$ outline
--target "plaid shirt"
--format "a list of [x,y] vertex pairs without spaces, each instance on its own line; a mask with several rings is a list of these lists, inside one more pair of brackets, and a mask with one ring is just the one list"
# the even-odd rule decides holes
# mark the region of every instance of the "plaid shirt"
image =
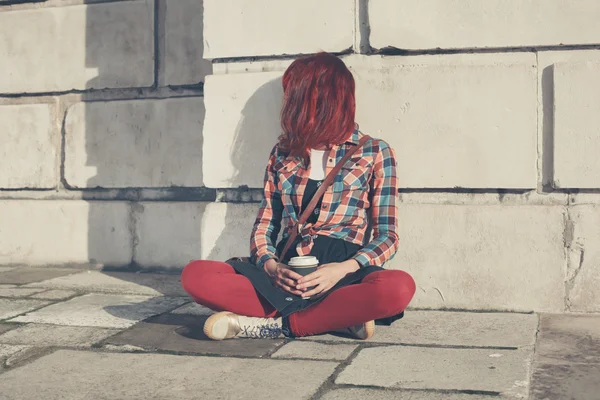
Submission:
[[[313,245],[313,240],[319,235],[345,240],[360,245],[364,245],[368,224],[367,212],[369,211],[373,230],[372,240],[353,257],[362,266],[381,266],[393,257],[398,248],[397,221],[397,189],[399,184],[396,172],[396,159],[394,150],[382,140],[370,139],[350,159],[335,178],[332,186],[325,192],[317,222],[305,224],[300,234],[301,240],[296,248],[299,255],[308,255]],[[264,179],[264,197],[251,236],[251,254],[253,262],[260,267],[269,259],[277,259],[275,244],[282,225],[284,226],[283,240],[287,239],[288,233],[298,221],[299,216],[296,212],[302,204],[302,199],[311,169],[304,168],[299,158],[290,158],[276,145],[271,152]],[[348,149],[356,145],[363,135],[356,130],[344,144],[334,146],[329,153],[326,169],[326,175],[341,160]]]

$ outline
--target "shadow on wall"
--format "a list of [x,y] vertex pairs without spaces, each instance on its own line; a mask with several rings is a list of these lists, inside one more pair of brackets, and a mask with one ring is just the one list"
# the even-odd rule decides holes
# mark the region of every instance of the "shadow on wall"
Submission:
[[[281,82],[281,77],[270,81],[257,89],[244,106],[236,131],[230,154],[230,159],[235,171],[229,180],[232,187],[238,187],[246,185],[250,182],[258,182],[261,186],[270,152],[275,144],[281,131],[279,118],[283,94]],[[208,254],[208,259],[222,261],[233,256],[249,255],[249,249],[250,231],[256,217],[255,213],[245,215],[232,207],[227,207],[224,219],[224,227],[216,239],[213,246]]]
[[[167,100],[135,99],[144,93],[130,88],[123,91],[126,100],[115,100],[116,89],[103,101],[105,94],[87,93],[83,95],[80,148],[85,157],[85,168],[90,171],[81,184],[89,188],[111,188],[106,201],[92,201],[99,194],[83,191],[83,198],[89,200],[88,223],[88,255],[91,260],[109,266],[123,266],[133,262],[148,267],[180,267],[199,256],[201,221],[205,204],[156,202],[124,204],[124,200],[135,201],[141,188],[153,188],[162,191],[163,195],[179,200],[204,197],[202,170],[202,127],[204,120],[202,99],[198,97],[172,98]],[[97,71],[87,84],[88,89],[101,89],[107,87],[145,87],[146,93],[152,87],[193,83],[191,79],[198,79],[199,68],[185,67],[189,58],[201,58],[202,54],[194,46],[192,36],[201,39],[201,9],[193,1],[171,0],[160,2],[159,22],[154,21],[156,10],[151,2],[123,2],[111,3],[90,1],[86,10],[86,50],[85,69]],[[162,65],[159,78],[154,57],[159,46]],[[166,18],[171,18],[168,39],[173,46],[167,47],[165,35]],[[124,239],[135,230],[134,253],[131,257],[131,239]],[[128,227],[123,229],[123,221],[127,221]],[[151,30],[160,26],[153,36]],[[191,92],[196,97],[199,91]],[[173,21],[181,23],[175,27]]]
[[552,65],[543,69],[542,76],[542,97],[543,101],[542,140],[542,189],[545,191],[553,191],[554,181],[554,66]]
[[[82,198],[88,200],[88,257],[91,263],[97,263],[109,266],[123,266],[131,244],[127,242],[115,249],[114,233],[122,230],[121,218],[128,218],[129,210],[121,202],[105,201],[93,201],[99,195],[87,192],[86,189],[115,186],[106,182],[127,181],[130,177],[129,171],[119,171],[121,176],[116,176],[115,171],[119,166],[119,159],[125,156],[130,158],[125,163],[132,165],[138,157],[134,154],[127,154],[129,138],[124,138],[122,134],[127,133],[127,126],[123,119],[128,114],[136,113],[135,106],[120,110],[115,106],[110,112],[109,107],[116,103],[92,102],[98,99],[98,94],[87,92],[81,96],[82,103],[71,107],[71,111],[77,107],[81,110],[77,127],[71,129],[66,138],[67,142],[71,141],[78,152],[83,153],[81,159],[66,168],[71,168],[74,172],[67,172],[67,180],[79,167],[87,172],[76,180],[75,185],[83,188]],[[92,72],[94,77],[88,80],[87,85],[88,90],[119,86],[119,82],[126,82],[130,85],[137,81],[131,73],[147,69],[140,60],[134,65],[127,65],[132,58],[126,54],[139,54],[133,47],[138,42],[135,33],[138,22],[132,19],[131,12],[126,11],[120,14],[120,6],[108,4],[96,4],[89,0],[83,0],[86,5],[85,46],[85,69]],[[140,127],[140,137],[132,140],[143,139],[143,127]],[[117,208],[121,210],[120,215],[116,215]]]
[[[212,220],[225,223],[213,234],[210,226],[204,229],[210,231],[209,240],[201,234],[201,220],[208,218],[202,203],[189,201],[177,204],[157,201],[153,202],[135,203],[138,192],[144,188],[163,188],[163,192],[176,193],[180,201],[203,185],[199,171],[202,163],[202,133],[189,130],[203,125],[204,113],[194,113],[195,103],[190,106],[192,98],[173,100],[135,100],[137,92],[130,88],[125,90],[126,100],[113,101],[112,91],[108,102],[102,102],[104,94],[96,92],[85,93],[82,98],[78,144],[82,159],[68,167],[72,170],[82,165],[90,172],[84,175],[77,172],[74,186],[83,186],[83,198],[89,200],[88,223],[88,255],[91,261],[111,266],[122,266],[135,262],[146,267],[183,267],[189,260],[200,258],[199,243],[210,243],[201,253],[207,258],[224,259],[231,255],[249,254],[249,231],[256,216],[251,206],[228,211]],[[158,31],[159,46],[155,46],[154,39],[148,32],[148,26],[165,26],[164,20],[154,25],[152,20],[156,10],[147,2],[98,3],[90,1],[87,8],[85,68],[96,72],[86,85],[90,89],[120,86],[149,87],[163,84],[156,75],[155,62],[151,56],[163,43],[164,35]],[[275,78],[260,86],[246,102],[238,122],[230,153],[231,164],[234,171],[229,178],[231,187],[246,185],[261,187],[268,156],[280,131],[279,116],[282,95],[281,78]],[[91,201],[104,193],[108,196],[106,201]],[[130,233],[136,231],[133,239],[134,253],[132,258]],[[167,6],[180,3],[163,2],[161,7]],[[116,188],[108,190],[85,190],[95,188]],[[128,221],[128,229],[123,229],[123,221]],[[164,8],[158,16],[165,19]],[[133,205],[123,203],[127,200],[134,201]],[[119,200],[113,200],[116,193]]]

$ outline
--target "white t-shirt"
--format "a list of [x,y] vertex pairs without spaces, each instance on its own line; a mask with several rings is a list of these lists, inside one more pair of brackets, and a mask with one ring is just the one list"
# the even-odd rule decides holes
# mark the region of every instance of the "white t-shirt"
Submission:
[[311,165],[309,179],[321,181],[321,180],[325,179],[325,175],[327,162],[328,150],[319,150],[311,149],[310,161]]

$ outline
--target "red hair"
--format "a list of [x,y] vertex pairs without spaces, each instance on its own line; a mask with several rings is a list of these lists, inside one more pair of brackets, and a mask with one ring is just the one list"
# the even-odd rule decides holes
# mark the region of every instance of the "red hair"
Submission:
[[283,76],[283,87],[284,95],[281,113],[281,124],[283,132],[279,139],[280,147],[292,157],[300,156],[306,163],[309,159],[310,149],[342,143],[349,138],[355,128],[355,83],[352,74],[343,62],[334,55],[322,52],[318,54],[302,58],[296,60],[288,67]]

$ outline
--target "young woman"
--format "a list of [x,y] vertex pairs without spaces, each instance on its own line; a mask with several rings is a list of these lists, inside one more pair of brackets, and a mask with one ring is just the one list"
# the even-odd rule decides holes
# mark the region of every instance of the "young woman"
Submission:
[[[285,336],[291,337],[312,335],[335,331],[346,333],[360,339],[368,339],[373,335],[375,320],[388,324],[401,317],[415,292],[415,283],[408,273],[398,270],[385,270],[381,267],[393,257],[398,248],[397,221],[397,189],[396,160],[394,151],[385,141],[369,138],[364,144],[359,142],[363,136],[355,123],[355,83],[351,73],[340,59],[325,52],[294,61],[283,75],[284,96],[281,114],[282,135],[270,155],[264,179],[264,197],[251,236],[251,262],[193,261],[182,272],[182,285],[196,302],[220,312],[208,317],[203,330],[209,338],[217,340],[246,337],[259,338]],[[319,200],[311,216],[303,226],[287,254],[280,254],[301,213],[306,207],[327,175],[344,156],[356,146],[360,146],[335,177],[334,182]],[[300,255],[314,255],[321,262],[318,270],[303,277],[286,266],[291,258]],[[282,225],[284,229],[282,241],[275,245]],[[369,218],[373,237],[367,242]]]

